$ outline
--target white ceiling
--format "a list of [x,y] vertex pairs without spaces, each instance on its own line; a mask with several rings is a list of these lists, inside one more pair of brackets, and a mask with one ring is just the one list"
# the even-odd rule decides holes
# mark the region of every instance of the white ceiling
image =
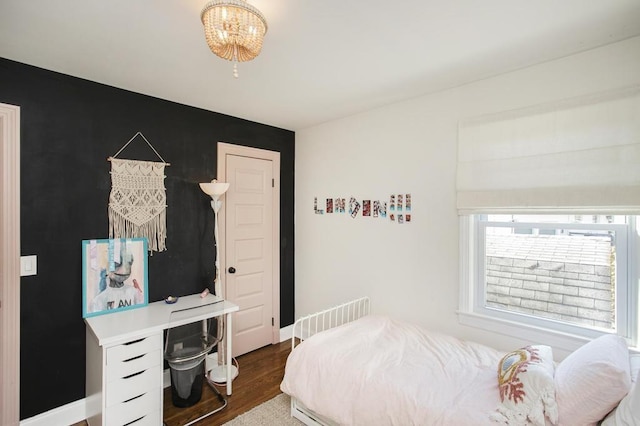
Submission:
[[261,55],[253,61],[239,64],[240,79],[233,79],[232,63],[218,58],[210,52],[205,42],[199,15],[205,0],[0,0],[0,56],[25,63],[153,96],[291,130],[296,130],[401,100],[451,87],[624,39],[640,34],[640,0],[376,0],[250,0],[266,17],[269,27]]

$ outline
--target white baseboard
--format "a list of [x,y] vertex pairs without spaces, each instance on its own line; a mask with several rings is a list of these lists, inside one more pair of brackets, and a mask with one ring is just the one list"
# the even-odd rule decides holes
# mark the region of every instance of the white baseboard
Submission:
[[293,332],[293,325],[293,324],[280,329],[280,342],[283,342],[292,338]]
[[89,417],[87,413],[87,405],[86,398],[84,398],[73,402],[53,409],[35,416],[20,421],[20,426],[40,426],[63,425],[69,425],[80,422]]

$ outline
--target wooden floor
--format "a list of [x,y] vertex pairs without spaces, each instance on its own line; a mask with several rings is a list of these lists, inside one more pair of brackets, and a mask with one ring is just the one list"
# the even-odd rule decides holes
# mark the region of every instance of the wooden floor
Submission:
[[[288,340],[279,344],[268,346],[238,357],[239,375],[233,382],[233,391],[231,396],[227,398],[228,404],[226,408],[196,423],[199,426],[209,426],[220,425],[281,393],[279,387],[284,374],[284,366],[291,347],[291,342]],[[192,407],[184,408],[175,408],[171,401],[171,391],[169,387],[164,389],[164,421],[167,426],[176,426],[183,425],[197,418],[221,405],[214,393],[205,382],[201,401]],[[226,396],[226,387],[221,387],[221,393]],[[85,421],[72,426],[79,426],[86,425]]]
[[[233,382],[233,394],[228,398],[228,406],[220,412],[200,421],[197,425],[220,425],[281,393],[279,387],[284,374],[284,366],[292,345],[289,340],[279,344],[268,346],[238,357],[239,375]],[[205,383],[202,400],[192,407],[182,409],[174,407],[171,401],[170,387],[165,389],[164,398],[164,422],[169,426],[178,426],[186,423],[221,405],[212,390]],[[227,388],[222,388],[223,396]]]

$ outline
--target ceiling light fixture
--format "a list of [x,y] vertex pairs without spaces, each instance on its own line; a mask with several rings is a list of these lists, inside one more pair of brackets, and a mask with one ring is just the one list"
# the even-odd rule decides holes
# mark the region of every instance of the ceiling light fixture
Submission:
[[261,51],[264,37],[267,31],[267,23],[261,12],[253,6],[243,0],[213,0],[206,4],[201,13],[201,20],[203,24],[207,43],[212,52],[224,59],[234,61],[234,77],[238,79],[237,63],[253,60]]

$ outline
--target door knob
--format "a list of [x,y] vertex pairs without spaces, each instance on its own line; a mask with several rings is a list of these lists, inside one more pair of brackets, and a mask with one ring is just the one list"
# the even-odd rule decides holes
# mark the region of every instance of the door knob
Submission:
[[230,267],[229,266],[228,271],[230,274],[234,274],[236,271],[237,270],[233,267]]

